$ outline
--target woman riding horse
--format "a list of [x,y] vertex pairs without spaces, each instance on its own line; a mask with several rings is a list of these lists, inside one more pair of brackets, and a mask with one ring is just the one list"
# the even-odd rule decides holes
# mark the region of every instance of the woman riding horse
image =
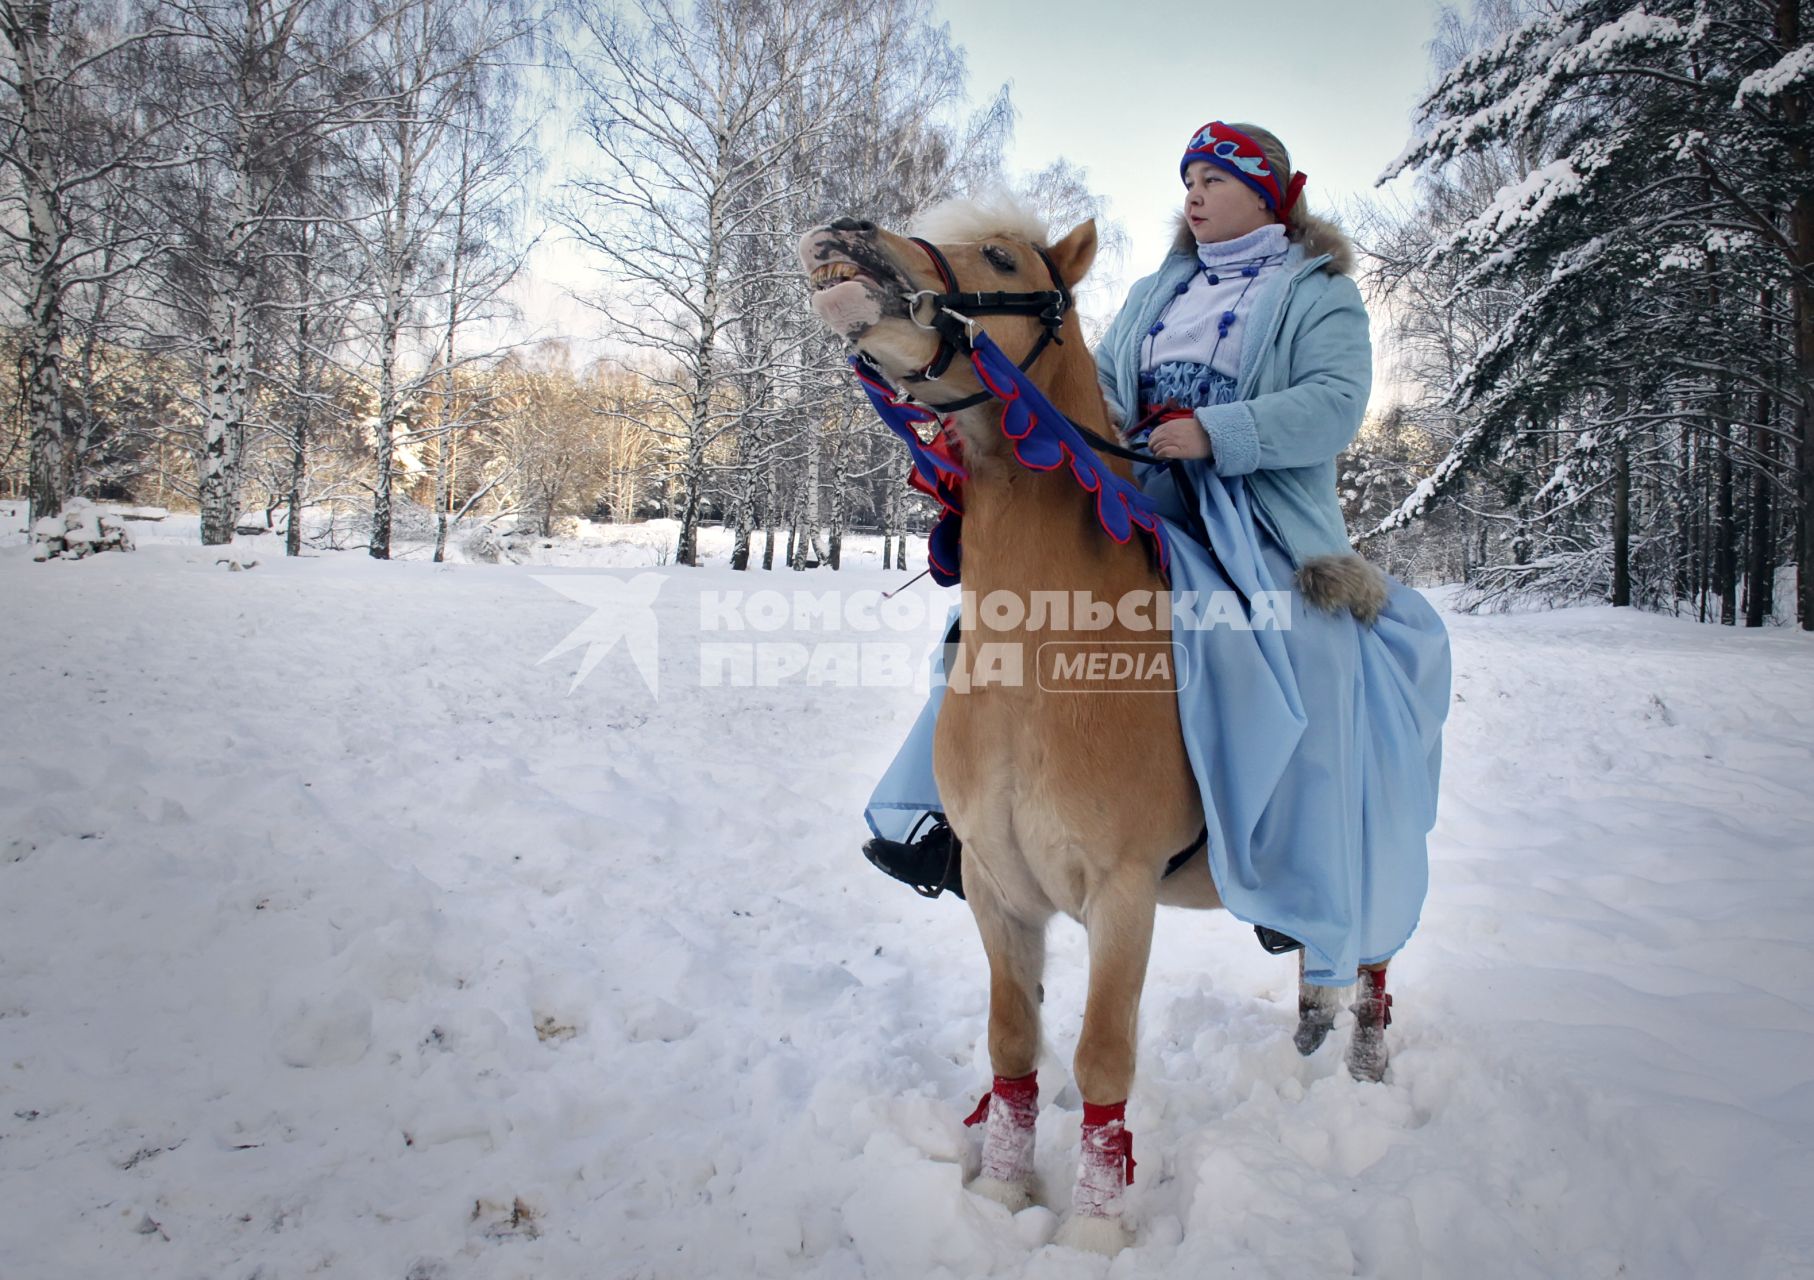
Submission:
[[[1387,1020],[1383,967],[1415,928],[1427,882],[1425,837],[1434,820],[1450,671],[1447,632],[1423,597],[1351,553],[1338,495],[1335,460],[1359,431],[1372,379],[1368,318],[1351,272],[1354,251],[1337,227],[1308,213],[1286,149],[1264,129],[1215,121],[1193,133],[1179,165],[1186,195],[1175,242],[1158,271],[1136,283],[1095,353],[1103,394],[1128,443],[1174,465],[1135,468],[1146,492],[1178,527],[1204,533],[1225,561],[1240,546],[1255,547],[1275,586],[1298,585],[1284,641],[1302,708],[1302,724],[1231,723],[1211,718],[1184,724],[1195,755],[1247,751],[1270,735],[1299,735],[1245,850],[1209,862],[1224,904],[1255,927],[1270,951],[1312,946],[1304,974],[1312,986],[1345,987],[1365,968],[1378,977],[1356,1008],[1365,1023]],[[872,797],[866,813],[875,836],[863,851],[878,867],[933,897],[946,887],[962,896],[960,843],[943,820],[929,760],[936,696]],[[1384,1062],[1360,1064],[1362,1074],[1377,1074]],[[1333,1018],[1333,1002],[1323,1000],[1319,1018]]]
[[[1081,921],[1090,940],[1089,989],[1072,1075],[1083,1103],[1080,1155],[1062,1242],[1111,1252],[1125,1242],[1124,1194],[1135,1169],[1125,1110],[1134,1075],[1137,1016],[1157,905],[1220,907],[1302,949],[1298,1048],[1311,1053],[1333,1023],[1336,992],[1366,971],[1347,1063],[1354,1076],[1378,1081],[1385,1071],[1385,962],[1411,934],[1422,902],[1450,677],[1446,631],[1427,602],[1350,551],[1336,494],[1335,459],[1358,431],[1371,378],[1367,320],[1339,232],[1306,214],[1284,150],[1263,131],[1211,122],[1192,137],[1180,167],[1188,192],[1179,242],[1155,274],[1138,283],[1091,361],[1070,300],[1095,255],[1093,223],[1054,241],[1010,213],[972,208],[906,239],[852,216],[806,232],[799,247],[820,319],[849,342],[873,403],[912,451],[919,483],[948,509],[929,546],[937,579],[962,582],[983,605],[950,647],[963,680],[939,685],[869,804],[872,861],[936,894],[968,862],[968,900],[989,962],[992,1087],[969,1121],[986,1125],[975,1191],[1018,1209],[1031,1199],[1045,924],[1060,912]],[[1162,651],[1190,659],[1147,680],[1115,665],[1104,683],[1087,674],[1097,662]],[[983,660],[1032,654],[1039,678],[992,682]],[[947,811],[957,832],[910,843],[915,825]],[[1047,683],[1046,655],[1069,653],[1076,686]],[[912,424],[937,420],[939,437],[927,443]],[[1197,601],[1210,602],[1209,622],[1189,616]],[[1136,488],[1119,453],[1137,456]]]

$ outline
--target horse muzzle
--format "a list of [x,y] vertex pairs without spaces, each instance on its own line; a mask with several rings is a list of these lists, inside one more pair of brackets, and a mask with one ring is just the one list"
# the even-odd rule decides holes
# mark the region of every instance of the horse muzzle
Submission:
[[809,308],[829,328],[853,345],[884,319],[906,320],[908,315],[904,295],[911,286],[900,268],[892,259],[875,224],[846,217],[806,232],[798,243],[798,255],[811,289]]

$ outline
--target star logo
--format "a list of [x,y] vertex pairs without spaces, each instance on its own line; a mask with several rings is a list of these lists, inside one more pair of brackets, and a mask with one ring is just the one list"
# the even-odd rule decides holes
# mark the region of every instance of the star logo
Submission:
[[650,694],[658,696],[659,677],[657,620],[653,607],[655,597],[669,579],[661,574],[643,573],[626,580],[604,575],[532,575],[535,579],[570,599],[595,610],[539,661],[538,665],[584,645],[585,651],[568,691],[573,692],[622,639]]

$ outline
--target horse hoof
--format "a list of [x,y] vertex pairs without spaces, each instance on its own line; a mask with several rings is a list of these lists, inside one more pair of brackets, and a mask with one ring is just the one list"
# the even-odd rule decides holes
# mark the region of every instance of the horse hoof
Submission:
[[1017,1213],[1038,1202],[1038,1189],[1034,1178],[1016,1182],[980,1176],[967,1184],[967,1189],[978,1195],[1003,1205],[1012,1213]]
[[1322,1046],[1333,1026],[1333,1013],[1329,1018],[1311,1017],[1301,1018],[1294,1036],[1294,1045],[1301,1056],[1309,1056]]
[[1114,1256],[1131,1242],[1131,1235],[1120,1218],[1073,1213],[1061,1225],[1052,1242],[1058,1245],[1106,1256]]

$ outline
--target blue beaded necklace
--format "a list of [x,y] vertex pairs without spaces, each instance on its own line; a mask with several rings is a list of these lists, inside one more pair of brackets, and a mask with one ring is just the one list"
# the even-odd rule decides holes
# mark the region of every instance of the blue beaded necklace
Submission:
[[[1221,345],[1237,319],[1239,308],[1264,267],[1285,258],[1285,253],[1263,255],[1253,259],[1219,264],[1219,272],[1236,271],[1247,280],[1233,306],[1218,318],[1217,337],[1209,358],[1204,364],[1212,366]],[[1157,335],[1165,328],[1164,317],[1186,292],[1195,278],[1195,273],[1192,278],[1181,282],[1175,286],[1172,298],[1167,301],[1158,318],[1148,329],[1144,340],[1145,348],[1142,363],[1149,366],[1154,363],[1153,352]],[[1211,287],[1221,284],[1222,275],[1199,261],[1197,270]],[[1150,386],[1150,375],[1144,375],[1142,380]]]

